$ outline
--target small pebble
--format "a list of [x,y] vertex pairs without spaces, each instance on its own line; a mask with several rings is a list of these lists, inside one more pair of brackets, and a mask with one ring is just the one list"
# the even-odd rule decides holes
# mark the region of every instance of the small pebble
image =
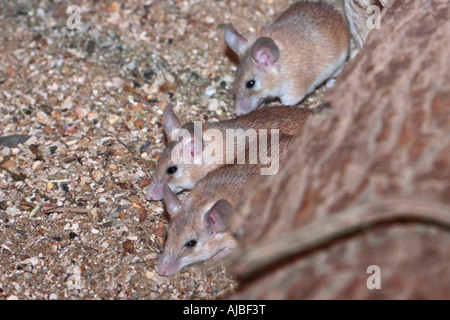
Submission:
[[104,176],[102,172],[98,170],[94,170],[93,177],[94,181],[99,182],[103,177]]
[[75,239],[76,236],[77,238],[77,234],[75,232],[71,232],[69,233],[69,237],[71,240]]
[[113,114],[113,115],[108,116],[106,120],[107,120],[109,124],[113,125],[118,122],[118,120],[121,118],[117,115]]
[[208,24],[212,24],[215,23],[215,18],[210,16],[208,16],[205,18],[205,22]]
[[65,110],[72,109],[73,105],[73,102],[72,97],[69,97],[65,99],[61,106],[61,109]]
[[96,42],[92,40],[89,40],[87,43],[86,48],[86,53],[87,51],[88,55],[91,55],[95,50]]
[[123,248],[125,252],[129,253],[133,253],[134,251],[134,245],[133,241],[129,240],[127,240],[123,242]]
[[216,88],[212,86],[210,86],[205,89],[205,93],[207,96],[211,96],[216,93]]
[[203,95],[202,97],[201,95],[199,102],[200,106],[205,107],[208,105],[209,100],[209,96],[205,95]]
[[209,102],[207,107],[209,111],[216,111],[219,107],[219,101],[216,99],[214,98],[209,101],[211,102]]
[[8,207],[6,211],[6,213],[12,216],[15,216],[20,214],[20,210],[16,208],[12,207]]
[[83,119],[88,113],[88,112],[85,108],[79,107],[75,107],[75,109],[74,110],[78,118],[79,119]]

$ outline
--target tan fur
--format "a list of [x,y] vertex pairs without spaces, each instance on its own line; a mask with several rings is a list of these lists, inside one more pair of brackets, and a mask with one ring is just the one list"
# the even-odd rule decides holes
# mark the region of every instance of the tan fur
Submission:
[[[212,122],[204,123],[202,127],[203,131],[210,129],[217,129],[221,131],[225,140],[225,136],[226,129],[242,129],[246,132],[249,128],[257,131],[261,129],[278,129],[280,134],[294,135],[299,132],[310,111],[292,107],[279,106],[271,108],[271,110],[263,109],[257,110],[244,116],[233,119],[216,122]],[[158,159],[149,188],[154,188],[156,184],[161,186],[167,182],[174,192],[178,192],[182,190],[190,190],[198,180],[202,178],[211,171],[225,164],[225,157],[221,164],[207,164],[203,165],[191,164],[180,164],[180,159],[172,159],[171,155],[173,149],[178,142],[169,142],[167,146]],[[175,177],[167,174],[166,170],[170,165],[178,164],[179,177]],[[226,156],[226,149],[222,155]],[[162,186],[160,198],[162,199]],[[223,145],[227,145],[222,141]]]
[[[260,171],[261,165],[246,165],[225,165],[211,172],[198,182],[178,211],[171,216],[170,226],[163,254],[160,258],[159,264],[168,259],[173,259],[179,262],[178,270],[172,270],[173,273],[187,265],[216,257],[221,257],[225,255],[234,248],[237,244],[236,240],[228,230],[215,235],[208,231],[203,223],[205,213],[218,201],[222,199],[227,200],[234,208],[239,198],[243,185],[249,178],[257,176]],[[280,138],[279,152],[280,158],[285,154],[291,141],[293,140],[293,136],[283,134]],[[185,245],[190,239],[197,239],[197,244],[196,248],[186,248]]]
[[[300,1],[292,5],[273,22],[264,28],[257,34],[251,37],[239,56],[240,61],[236,75],[234,90],[237,113],[245,113],[254,109],[262,103],[264,99],[271,97],[279,97],[282,103],[288,105],[296,105],[308,94],[312,92],[322,82],[335,75],[344,64],[348,54],[350,37],[348,27],[342,15],[328,3]],[[274,40],[279,49],[280,53],[276,68],[268,72],[259,69],[251,53],[253,44],[261,37],[268,37]],[[251,101],[251,110],[238,110],[242,101]],[[246,82],[251,79],[256,79],[257,85],[251,89],[246,88]]]

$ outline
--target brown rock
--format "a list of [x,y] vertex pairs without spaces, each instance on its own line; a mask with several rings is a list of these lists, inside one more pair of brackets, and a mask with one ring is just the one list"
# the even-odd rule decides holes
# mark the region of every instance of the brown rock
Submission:
[[[447,0],[434,0],[429,2],[409,1],[390,1],[382,19],[382,28],[371,33],[363,50],[345,69],[325,98],[331,108],[307,120],[302,132],[291,145],[289,154],[281,161],[279,174],[251,182],[244,190],[243,199],[231,221],[232,229],[240,238],[241,248],[233,256],[231,269],[240,280],[241,288],[232,298],[243,299],[450,299],[450,280],[448,264],[450,260],[450,153],[450,76],[448,72],[450,44],[447,40],[450,23]],[[381,268],[382,290],[368,290],[368,268],[372,264]]]
[[131,254],[134,253],[135,250],[133,241],[129,240],[127,240],[123,242],[123,247],[124,251]]
[[147,212],[144,208],[144,210],[140,210],[139,221],[140,222],[144,222],[147,218]]

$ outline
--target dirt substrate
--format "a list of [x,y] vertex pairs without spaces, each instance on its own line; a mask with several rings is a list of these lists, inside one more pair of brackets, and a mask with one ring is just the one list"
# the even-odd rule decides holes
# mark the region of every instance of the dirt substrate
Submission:
[[[223,23],[231,22],[240,30],[248,34],[272,19],[292,1],[279,0],[256,1],[184,0],[97,1],[70,1],[81,9],[81,30],[71,30],[66,26],[68,1],[1,1],[0,8],[0,137],[15,135],[17,139],[6,138],[0,141],[0,299],[212,299],[223,298],[235,290],[236,284],[222,265],[200,264],[188,267],[172,277],[159,277],[154,270],[170,222],[161,201],[149,202],[145,200],[145,190],[155,163],[164,146],[161,118],[163,108],[171,101],[182,121],[227,119],[234,116],[231,90],[236,65],[226,48],[223,38]],[[323,87],[303,103],[307,106],[316,106],[320,101]]]

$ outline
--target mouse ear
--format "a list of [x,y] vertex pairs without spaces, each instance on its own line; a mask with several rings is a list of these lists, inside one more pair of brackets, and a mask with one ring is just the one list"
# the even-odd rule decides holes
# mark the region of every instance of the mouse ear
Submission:
[[254,44],[252,48],[252,58],[256,61],[258,66],[264,70],[268,70],[272,68],[277,61],[279,57],[280,53],[279,49],[275,42],[271,38],[267,37],[260,37]]
[[205,215],[203,221],[206,228],[210,228],[215,233],[223,232],[228,228],[228,224],[229,218],[233,209],[232,205],[226,200],[222,199],[217,201]]
[[201,159],[201,153],[204,147],[203,138],[203,133],[202,129],[201,122],[188,122],[180,128],[189,132],[189,136],[185,137],[183,136],[183,150],[190,150],[191,160],[194,159],[195,154],[197,151],[199,159]]
[[173,111],[174,104],[169,103],[165,108],[163,112],[164,130],[167,136],[170,137],[172,133],[176,130],[181,128],[181,123]]
[[233,25],[229,23],[229,24],[226,25],[225,34],[225,41],[229,48],[235,53],[239,55],[240,55],[245,47],[248,41],[246,38],[241,35],[238,31],[234,29]]
[[166,207],[167,210],[170,216],[172,217],[177,213],[180,208],[182,204],[181,202],[176,195],[171,189],[167,183],[165,183],[163,187],[163,196]]

